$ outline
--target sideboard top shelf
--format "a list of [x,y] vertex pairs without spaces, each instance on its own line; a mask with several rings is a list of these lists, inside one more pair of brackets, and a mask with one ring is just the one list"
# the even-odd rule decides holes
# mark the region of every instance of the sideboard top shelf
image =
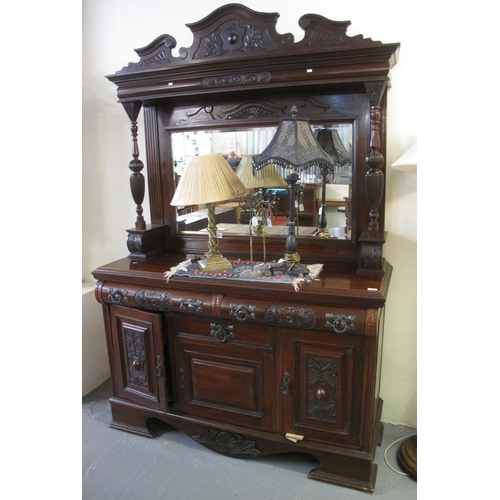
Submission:
[[[392,270],[392,266],[384,260],[384,275],[378,276],[367,276],[339,270],[327,262],[317,279],[309,283],[303,284],[297,293],[291,284],[281,284],[265,282],[248,282],[252,285],[244,287],[245,295],[260,297],[265,290],[280,294],[280,296],[289,294],[295,301],[299,299],[317,301],[324,297],[330,300],[335,296],[340,300],[353,300],[369,307],[382,307],[386,299]],[[141,262],[124,258],[100,267],[93,272],[95,279],[102,281],[110,281],[118,283],[132,283],[136,285],[166,288],[181,288],[199,291],[203,289],[215,293],[232,293],[242,289],[242,281],[238,280],[179,277],[174,276],[167,282],[163,274],[190,257],[185,254],[175,253],[162,256],[157,256]]]

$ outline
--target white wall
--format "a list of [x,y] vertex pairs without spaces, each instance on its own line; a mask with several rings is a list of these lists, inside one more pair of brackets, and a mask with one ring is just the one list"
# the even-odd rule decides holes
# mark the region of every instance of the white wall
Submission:
[[[158,0],[105,0],[83,0],[83,268],[83,280],[92,280],[91,271],[100,265],[127,256],[125,229],[132,227],[135,221],[135,207],[130,194],[128,164],[131,158],[131,141],[129,120],[121,105],[117,104],[116,87],[104,77],[139,59],[133,49],[143,47],[160,35],[170,33],[177,41],[177,49],[191,46],[192,34],[184,24],[199,21],[225,2],[210,0],[193,0],[180,4]],[[383,358],[381,396],[384,400],[383,421],[411,425],[417,425],[416,397],[417,389],[416,345],[417,329],[416,298],[417,280],[416,175],[387,169],[387,195],[386,229],[390,232],[384,254],[394,268],[386,312],[386,334]],[[348,30],[349,36],[360,35],[386,43],[401,42],[400,58],[392,73],[392,84],[388,99],[388,137],[387,166],[400,157],[416,138],[416,75],[417,29],[420,25],[411,16],[403,14],[402,4],[392,1],[317,0],[312,4],[273,0],[249,0],[241,3],[256,11],[281,13],[277,27],[279,33],[293,32],[296,41],[301,40],[303,32],[298,25],[299,18],[306,13],[316,13],[333,20],[350,20],[352,24]],[[142,124],[139,120],[139,146],[142,160],[146,162]],[[145,217],[149,223],[149,213],[145,209]]]

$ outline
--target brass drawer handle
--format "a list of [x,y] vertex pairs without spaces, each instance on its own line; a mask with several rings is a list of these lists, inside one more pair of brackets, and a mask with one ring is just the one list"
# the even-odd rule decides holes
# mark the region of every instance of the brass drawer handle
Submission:
[[214,324],[210,324],[211,328],[211,336],[215,337],[215,339],[222,343],[223,343],[230,339],[234,338],[233,326],[227,326]]
[[351,331],[355,331],[355,322],[356,316],[352,315],[336,314],[326,314],[326,321],[325,326],[333,329],[336,333],[341,334]]

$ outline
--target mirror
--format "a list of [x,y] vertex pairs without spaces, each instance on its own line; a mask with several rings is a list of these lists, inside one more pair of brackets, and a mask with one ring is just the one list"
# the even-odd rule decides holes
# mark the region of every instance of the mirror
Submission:
[[[330,132],[337,156],[337,160],[331,171],[326,174],[326,182],[323,189],[323,176],[319,169],[310,169],[300,174],[300,183],[295,202],[296,210],[298,236],[317,237],[319,220],[323,209],[326,216],[326,238],[339,239],[350,239],[349,216],[349,207],[352,201],[353,132],[353,123],[332,123],[318,125],[310,124],[315,135],[321,129],[326,129]],[[187,161],[194,156],[201,156],[214,153],[222,153],[239,176],[238,168],[241,160],[245,155],[257,155],[265,149],[272,139],[276,131],[276,127],[245,128],[197,130],[171,132],[175,185],[177,185]],[[230,200],[216,206],[216,222],[218,231],[241,235],[248,235],[248,224],[255,224],[254,214],[244,210],[238,200]],[[265,218],[265,227],[266,235],[286,235],[290,204],[288,196],[288,189],[282,187],[275,190],[275,200]],[[178,231],[206,231],[207,223],[207,211],[205,206],[178,207],[177,214]],[[286,177],[287,171],[278,168],[280,176]],[[235,158],[229,158],[233,151]]]

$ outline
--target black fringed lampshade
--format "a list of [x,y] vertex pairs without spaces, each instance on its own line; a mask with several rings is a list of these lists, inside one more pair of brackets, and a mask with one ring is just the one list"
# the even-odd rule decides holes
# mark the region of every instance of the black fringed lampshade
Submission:
[[268,146],[261,154],[252,158],[252,163],[255,170],[260,170],[272,164],[282,168],[298,171],[302,171],[314,167],[321,167],[332,166],[335,160],[321,148],[314,136],[308,119],[297,119],[297,109],[294,105],[291,111],[293,117],[282,119],[273,138]]

